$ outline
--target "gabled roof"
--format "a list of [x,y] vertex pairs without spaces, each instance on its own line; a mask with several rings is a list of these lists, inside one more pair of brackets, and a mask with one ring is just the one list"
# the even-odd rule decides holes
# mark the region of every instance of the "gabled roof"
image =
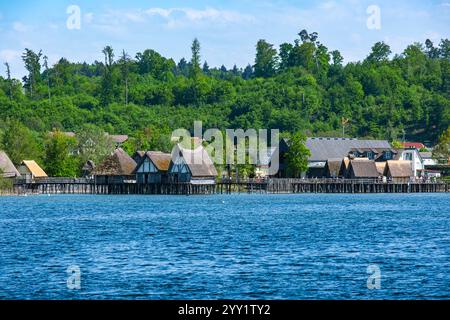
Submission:
[[340,172],[341,164],[342,166],[343,159],[336,158],[338,159],[328,159],[325,165],[325,172],[327,176],[338,176]]
[[351,160],[348,169],[349,173],[353,173],[353,176],[357,178],[376,178],[380,176],[379,172],[378,174],[377,168],[375,164],[375,161],[369,160]]
[[44,170],[33,160],[23,160],[21,164],[21,165],[25,166],[32,175],[36,178],[41,178],[48,177]]
[[215,167],[213,162],[209,156],[207,152],[203,146],[199,146],[193,150],[189,149],[182,148],[178,143],[174,150],[175,155],[177,151],[181,155],[189,169],[193,177],[210,177],[217,176],[218,174]]
[[413,169],[412,171],[411,161],[405,160],[389,160],[386,165],[384,173],[385,176],[396,178],[405,178],[414,176]]
[[311,161],[327,161],[327,159],[336,158],[341,158],[347,157],[351,149],[365,148],[382,149],[391,149],[391,146],[388,141],[382,140],[361,140],[350,138],[307,138],[306,143],[306,147],[311,151],[311,155],[308,160]]
[[134,170],[136,167],[136,163],[122,148],[117,148],[112,155],[108,156],[104,161],[93,170],[92,174],[96,175],[111,176],[121,176],[132,175]]
[[0,150],[0,172],[1,170],[0,176],[6,178],[19,177],[20,175],[19,171],[16,168],[8,156],[4,151]]
[[164,153],[157,151],[148,151],[147,153],[146,151],[137,165],[133,173],[136,173],[139,167],[144,163],[145,159],[150,159],[150,160],[155,166],[158,170],[159,171],[164,172],[168,171],[172,157],[172,155],[170,154]]

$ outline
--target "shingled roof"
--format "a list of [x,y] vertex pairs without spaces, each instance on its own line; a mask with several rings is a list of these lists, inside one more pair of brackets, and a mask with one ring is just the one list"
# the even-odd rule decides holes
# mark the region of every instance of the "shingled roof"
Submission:
[[104,161],[93,170],[92,174],[96,175],[105,176],[123,176],[132,175],[134,170],[136,167],[136,163],[122,148],[117,148],[112,155],[108,156]]
[[0,176],[6,178],[8,178],[19,177],[20,175],[19,171],[16,168],[8,156],[4,151],[0,150]]
[[311,161],[321,161],[325,162],[329,159],[338,158],[342,159],[348,155],[351,149],[365,148],[378,149],[390,149],[391,147],[388,141],[382,140],[361,140],[350,138],[308,138],[306,141],[306,147],[311,151],[311,155],[308,160]]

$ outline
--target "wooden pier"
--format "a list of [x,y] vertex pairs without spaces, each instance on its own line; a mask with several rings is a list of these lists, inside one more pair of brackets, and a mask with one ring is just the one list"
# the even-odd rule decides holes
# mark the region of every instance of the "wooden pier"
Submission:
[[450,192],[449,184],[445,182],[409,182],[401,183],[385,182],[377,180],[349,179],[256,179],[234,180],[225,179],[219,180],[216,184],[198,185],[187,183],[170,183],[140,184],[132,182],[128,182],[117,184],[98,184],[92,179],[45,178],[32,181],[17,180],[10,194],[107,194],[124,195],[130,194],[143,195],[151,194],[168,195],[224,194],[237,193],[270,193],[274,194],[289,193],[391,193],[417,193]]

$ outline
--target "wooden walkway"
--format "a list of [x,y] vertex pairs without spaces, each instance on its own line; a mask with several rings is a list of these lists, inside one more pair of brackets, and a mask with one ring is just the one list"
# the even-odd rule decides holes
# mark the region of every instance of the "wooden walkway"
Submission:
[[115,194],[119,195],[136,194],[184,195],[207,194],[254,193],[372,193],[415,193],[450,192],[449,184],[444,182],[419,182],[397,183],[367,180],[321,179],[270,179],[264,180],[250,179],[237,181],[233,180],[220,180],[214,185],[194,185],[187,183],[155,184],[139,184],[130,182],[119,184],[97,184],[91,179],[46,178],[30,182],[22,180],[17,180],[11,193],[16,194]]

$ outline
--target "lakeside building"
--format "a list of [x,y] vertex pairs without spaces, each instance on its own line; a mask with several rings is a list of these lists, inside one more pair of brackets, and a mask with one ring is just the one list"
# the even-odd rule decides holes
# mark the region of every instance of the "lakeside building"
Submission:
[[419,152],[420,155],[423,161],[425,168],[428,166],[434,166],[438,164],[436,160],[432,158],[432,152]]
[[28,182],[31,181],[35,180],[37,178],[46,178],[48,177],[44,170],[33,160],[23,160],[21,164],[18,168],[18,170],[23,178]]
[[0,177],[5,178],[16,178],[21,176],[21,175],[10,159],[9,157],[4,151],[0,150]]
[[198,146],[194,149],[188,149],[184,148],[179,144],[177,144],[172,153],[172,160],[168,170],[169,182],[178,183],[188,183],[196,185],[209,184],[215,184],[215,179],[218,174],[213,162],[202,145]]
[[407,183],[411,181],[414,176],[413,169],[412,171],[411,161],[407,160],[391,160],[386,162],[385,170],[384,175],[388,180],[397,183]]
[[426,149],[426,147],[423,143],[419,142],[401,142],[401,146],[402,145],[404,149],[418,149],[416,150]]
[[352,149],[371,149],[392,150],[392,148],[388,141],[384,140],[360,140],[353,138],[307,138],[306,143],[306,147],[310,150],[311,155],[308,159],[308,169],[306,176],[311,178],[318,177],[325,177],[325,166],[328,159],[343,159],[348,156]]
[[341,177],[343,176],[347,170],[348,166],[344,163],[345,168],[342,171],[344,174],[340,175],[341,169],[341,167],[343,163],[343,159],[342,159],[336,158],[338,159],[328,159],[325,165],[324,171],[325,173],[324,174],[326,178],[336,178]]
[[400,160],[409,161],[412,171],[414,177],[418,177],[422,175],[425,168],[423,159],[422,158],[417,148],[409,148],[405,149],[397,149],[397,155],[391,160]]
[[135,161],[121,148],[117,148],[112,155],[109,156],[91,172],[94,177],[97,184],[120,184],[129,181],[135,181],[134,171],[137,165]]
[[375,161],[367,159],[361,160],[360,158],[355,160],[350,160],[346,174],[345,178],[350,179],[377,179],[381,176],[379,173],[375,164]]
[[171,161],[171,154],[153,151],[149,151],[144,153],[143,157],[141,159],[138,163],[133,173],[136,174],[136,179],[137,183],[168,183],[168,171]]

